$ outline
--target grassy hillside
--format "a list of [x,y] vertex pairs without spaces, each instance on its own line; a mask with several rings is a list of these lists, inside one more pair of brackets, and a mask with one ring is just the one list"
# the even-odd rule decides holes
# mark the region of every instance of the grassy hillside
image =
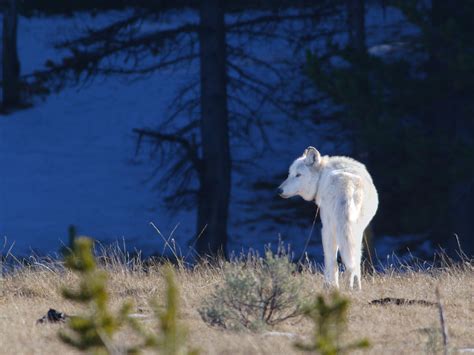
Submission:
[[[454,349],[474,348],[474,268],[471,261],[461,265],[423,271],[406,270],[390,270],[372,275],[363,275],[363,291],[348,291],[344,276],[342,294],[350,299],[347,334],[343,337],[347,342],[367,337],[373,346],[366,352],[373,354],[405,354],[442,352],[442,340],[437,306],[415,305],[370,305],[371,300],[389,297],[423,300],[436,302],[435,288],[439,286],[442,297],[449,334],[450,347]],[[60,291],[62,287],[77,287],[79,277],[55,261],[34,263],[3,275],[0,281],[0,353],[23,354],[75,353],[58,339],[57,332],[66,324],[36,324],[36,320],[41,317],[51,308],[73,315],[83,312],[84,308],[63,299]],[[191,347],[200,349],[203,354],[277,354],[300,353],[292,346],[297,341],[309,342],[313,324],[305,318],[297,317],[258,331],[237,331],[215,328],[204,323],[198,311],[203,303],[224,281],[224,267],[222,263],[217,266],[204,264],[191,269],[176,267],[176,281],[179,287],[180,299],[180,321],[189,330],[188,342]],[[106,269],[109,275],[108,286],[111,308],[116,309],[126,300],[132,300],[134,304],[133,312],[144,315],[140,322],[151,330],[156,324],[152,318],[149,303],[150,298],[155,296],[160,304],[164,304],[166,288],[162,264],[147,264],[121,257],[99,259],[102,268]],[[321,274],[308,268],[300,273],[295,273],[291,276],[301,281],[301,292],[309,302],[318,294],[329,292],[323,288],[323,278]],[[122,330],[114,340],[118,343],[132,343],[136,337],[130,330]]]

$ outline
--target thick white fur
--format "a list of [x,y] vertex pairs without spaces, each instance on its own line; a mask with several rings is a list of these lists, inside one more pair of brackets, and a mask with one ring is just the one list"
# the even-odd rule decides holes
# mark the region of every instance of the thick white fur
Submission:
[[308,147],[302,156],[296,159],[290,167],[288,177],[280,186],[279,190],[282,197],[287,198],[298,195],[309,201],[314,200],[319,207],[322,224],[322,241],[324,253],[325,269],[325,280],[328,285],[339,287],[338,276],[337,253],[340,252],[341,257],[350,276],[350,288],[353,288],[355,276],[357,279],[357,285],[361,290],[361,272],[360,268],[361,260],[363,232],[376,213],[378,205],[378,195],[371,177],[363,164],[347,157],[337,156],[322,156],[314,147]]

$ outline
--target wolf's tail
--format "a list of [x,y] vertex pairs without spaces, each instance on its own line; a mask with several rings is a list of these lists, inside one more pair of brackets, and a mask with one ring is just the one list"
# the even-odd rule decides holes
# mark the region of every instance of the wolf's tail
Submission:
[[357,221],[360,215],[362,206],[363,194],[363,190],[351,183],[347,188],[347,194],[344,202],[344,210],[345,216],[349,222],[353,222]]
[[337,224],[338,240],[339,244],[343,244],[350,245],[356,242],[355,238],[359,232],[359,218],[361,214],[363,194],[363,191],[353,184],[352,183],[347,186],[344,196],[340,202],[339,220]]

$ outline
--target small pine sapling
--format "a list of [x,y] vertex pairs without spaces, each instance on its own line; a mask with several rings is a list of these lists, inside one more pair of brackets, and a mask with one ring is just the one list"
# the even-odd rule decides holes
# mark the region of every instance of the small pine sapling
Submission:
[[[97,270],[96,264],[92,250],[92,240],[85,237],[75,238],[71,252],[66,256],[65,263],[67,267],[75,272],[80,276],[79,287],[75,291],[65,287],[62,292],[64,297],[69,300],[90,306],[90,310],[89,314],[82,316],[71,316],[68,322],[68,331],[60,331],[59,335],[62,341],[80,350],[88,350],[98,354],[114,352],[112,341],[113,336],[127,320],[131,307],[131,303],[125,303],[121,308],[117,316],[113,314],[109,311],[107,304],[109,298],[106,288],[107,274],[103,271]],[[126,352],[134,352],[134,349],[127,349]]]
[[313,304],[306,306],[303,311],[304,315],[314,322],[313,344],[304,344],[299,342],[294,345],[299,349],[305,351],[316,352],[325,355],[334,355],[346,353],[352,350],[368,348],[370,345],[368,339],[363,339],[353,343],[344,345],[341,339],[347,328],[347,313],[349,305],[349,299],[340,296],[338,292],[333,292],[328,302],[322,295],[318,296]]
[[[66,343],[77,349],[91,351],[96,354],[124,353],[134,354],[148,348],[165,355],[198,354],[196,350],[188,351],[186,345],[186,330],[178,324],[178,303],[179,295],[171,266],[166,267],[165,276],[167,286],[165,310],[160,310],[156,300],[151,302],[155,317],[158,322],[159,333],[153,333],[146,330],[139,321],[129,316],[132,308],[131,303],[124,303],[117,314],[111,313],[108,307],[108,301],[109,295],[106,289],[107,274],[103,271],[97,269],[95,260],[92,250],[92,242],[89,238],[82,237],[74,239],[73,247],[67,255],[65,259],[67,267],[79,274],[80,280],[78,290],[63,289],[63,296],[67,299],[89,306],[89,314],[82,316],[71,316],[68,322],[68,330],[59,333],[60,338]],[[136,345],[132,347],[119,346],[113,342],[113,335],[120,330],[126,325],[138,334],[141,341]]]
[[165,280],[167,285],[166,296],[166,303],[163,311],[156,299],[152,299],[150,303],[154,313],[155,318],[158,322],[158,330],[157,334],[148,332],[142,327],[140,323],[133,319],[130,319],[130,324],[135,331],[144,338],[143,348],[149,348],[157,350],[160,354],[169,355],[198,355],[198,350],[188,350],[186,346],[187,331],[184,327],[180,325],[178,321],[179,307],[179,293],[178,288],[175,282],[175,277],[171,266],[165,267]]
[[187,330],[178,323],[179,298],[179,294],[172,268],[168,266],[165,272],[165,277],[167,285],[166,302],[165,309],[161,311],[155,299],[152,303],[156,318],[159,320],[159,336],[157,345],[160,353],[167,355],[189,354],[198,355],[198,350],[192,350],[188,351],[185,346],[187,334]]

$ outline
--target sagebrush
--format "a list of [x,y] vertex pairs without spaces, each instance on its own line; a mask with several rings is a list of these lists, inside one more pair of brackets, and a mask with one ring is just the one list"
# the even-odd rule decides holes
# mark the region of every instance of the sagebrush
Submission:
[[216,289],[203,303],[199,311],[203,320],[210,325],[231,329],[240,329],[245,328],[254,330],[267,326],[271,326],[283,321],[301,314],[302,295],[301,288],[301,278],[295,277],[296,267],[289,259],[287,255],[275,255],[271,252],[267,251],[264,258],[255,257],[243,262],[226,263],[223,268],[223,284]]

